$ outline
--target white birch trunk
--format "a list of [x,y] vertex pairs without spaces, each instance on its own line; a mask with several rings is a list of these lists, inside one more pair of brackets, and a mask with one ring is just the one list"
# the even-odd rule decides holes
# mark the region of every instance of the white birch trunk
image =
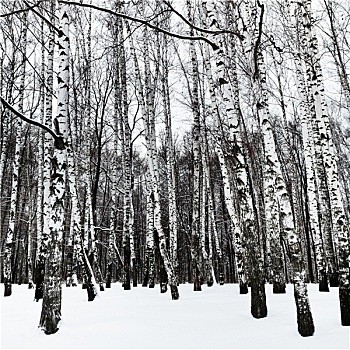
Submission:
[[[15,242],[16,217],[17,211],[18,186],[19,182],[19,176],[21,157],[21,151],[23,146],[22,133],[22,119],[17,118],[15,122],[16,134],[16,141],[15,150],[12,173],[12,175],[10,205],[10,211],[8,227],[6,238],[3,266],[4,290],[4,296],[10,296],[12,293],[12,283],[13,276],[12,255],[14,250]],[[27,13],[24,11],[21,35],[21,43],[20,43],[22,55],[22,62],[20,70],[20,78],[21,76],[19,91],[19,98],[18,111],[23,114],[24,93],[26,60],[27,32]]]
[[[154,221],[155,228],[157,231],[159,238],[159,245],[160,251],[168,277],[173,301],[179,298],[177,283],[177,278],[174,266],[173,266],[167,250],[165,237],[161,222],[161,212],[159,196],[159,169],[156,148],[155,125],[155,118],[153,104],[154,98],[152,89],[149,82],[150,74],[150,66],[148,48],[148,32],[147,28],[144,28],[144,52],[143,52],[145,60],[145,86],[146,92],[144,95],[142,81],[136,53],[131,36],[129,37],[130,49],[133,58],[137,84],[137,92],[139,96],[139,100],[141,107],[141,111],[143,118],[143,123],[145,131],[145,135],[147,151],[147,157],[148,165],[151,176],[151,185],[153,189]],[[129,35],[130,29],[127,23],[125,24]]]
[[319,286],[319,291],[329,291],[326,273],[326,262],[324,257],[325,253],[324,253],[318,210],[318,203],[316,183],[315,175],[314,160],[315,149],[314,148],[312,132],[310,128],[308,117],[309,112],[307,101],[307,92],[302,71],[302,63],[297,54],[294,58],[295,61],[298,90],[300,96],[301,122],[302,127],[303,147],[307,180],[307,193],[309,208],[311,232],[314,241],[316,253],[316,261]]
[[46,260],[43,302],[40,320],[40,328],[47,334],[52,334],[58,332],[58,325],[61,319],[61,307],[62,279],[61,275],[62,253],[62,244],[64,232],[64,218],[65,210],[64,206],[65,190],[65,175],[67,164],[67,136],[68,102],[69,70],[69,36],[68,26],[69,20],[67,12],[68,8],[64,6],[60,12],[60,32],[58,37],[59,51],[58,95],[57,114],[53,121],[55,134],[57,135],[54,146],[54,152],[51,160],[52,164],[50,201],[51,200],[50,230],[48,246],[48,255]]
[[175,269],[178,269],[177,250],[178,220],[177,219],[176,194],[175,160],[173,137],[172,132],[171,107],[169,85],[168,48],[169,43],[167,38],[164,36],[164,51],[162,59],[163,74],[162,81],[162,93],[164,108],[166,135],[166,154],[167,184],[169,200],[169,230],[170,252],[170,258]]
[[[49,229],[50,211],[51,209],[49,196],[50,194],[51,152],[52,148],[52,138],[46,133],[44,133],[44,139],[43,170],[42,174],[43,188],[42,209],[43,219],[43,227],[42,234],[39,238],[37,247],[36,264],[35,272],[36,276],[35,281],[36,285],[35,292],[35,300],[37,301],[43,298],[44,278],[45,262],[47,253],[47,246],[49,237],[50,227]],[[47,61],[46,81],[45,104],[45,125],[50,128],[52,128],[53,113],[52,114],[53,86],[53,66],[55,46],[55,30],[49,26],[49,37]],[[56,2],[52,0],[49,4],[50,18],[51,23],[55,24]]]
[[154,288],[155,282],[155,275],[154,277],[155,269],[155,258],[154,235],[154,215],[153,192],[153,188],[150,174],[147,172],[145,177],[146,181],[148,194],[147,193],[146,222],[146,250],[144,276],[143,287],[147,287],[148,284],[150,288]]
[[339,257],[338,263],[339,275],[339,293],[342,325],[350,325],[350,305],[349,248],[348,240],[349,234],[348,222],[347,222],[339,188],[338,171],[330,127],[330,122],[324,94],[323,76],[319,58],[317,38],[312,31],[313,28],[311,20],[311,0],[303,0],[299,5],[300,20],[304,30],[302,40],[308,72],[308,80],[313,99],[317,124],[320,132],[320,138],[313,141],[317,144],[319,141],[323,159],[323,164],[326,171],[326,182],[328,187],[331,210],[331,223],[333,231],[327,230],[328,235],[325,237],[326,241],[325,248],[330,277],[330,286],[336,286],[338,282],[336,267],[335,254],[333,244],[337,244]]
[[[214,124],[218,135],[220,134],[220,116],[214,111],[218,110],[222,116],[228,119],[230,130],[230,141],[234,150],[238,151],[234,155],[236,163],[232,172],[237,179],[237,183],[240,187],[238,190],[242,197],[241,203],[235,208],[233,200],[233,190],[230,181],[230,172],[222,148],[221,136],[218,136],[218,141],[216,144],[216,150],[219,159],[224,185],[225,202],[234,226],[234,238],[236,253],[235,255],[240,287],[240,293],[247,293],[245,270],[244,266],[246,230],[251,226],[250,222],[254,221],[248,183],[246,170],[240,143],[239,122],[237,112],[237,107],[233,103],[233,98],[227,74],[227,68],[228,64],[223,51],[223,42],[216,40],[218,48],[214,53],[215,60],[214,69],[214,79],[211,72],[210,55],[207,47],[206,50],[206,68],[210,87],[212,108],[214,115]],[[209,29],[218,30],[215,5],[212,1],[203,2],[203,8],[206,20],[209,24]]]

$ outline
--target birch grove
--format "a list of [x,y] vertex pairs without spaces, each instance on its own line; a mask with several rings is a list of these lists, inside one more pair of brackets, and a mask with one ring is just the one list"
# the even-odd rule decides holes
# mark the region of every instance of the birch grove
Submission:
[[254,318],[269,318],[265,290],[270,283],[273,293],[286,294],[288,284],[293,283],[298,333],[304,337],[312,336],[318,327],[308,297],[308,283],[319,283],[319,292],[328,293],[333,288],[339,289],[340,325],[350,326],[349,187],[350,145],[348,141],[350,126],[349,41],[350,24],[345,19],[350,7],[341,1],[305,0],[182,1],[138,0],[127,4],[119,0],[75,2],[63,0],[10,2],[0,0],[0,50],[1,138],[0,147],[1,263],[4,297],[15,298],[11,285],[27,283],[36,302],[43,298],[39,327],[47,334],[57,333],[61,319],[62,286],[87,289],[87,301],[94,302],[98,293],[120,281],[125,291],[141,286],[152,288],[156,286],[172,300],[180,299],[179,283],[191,283],[199,299],[204,285],[236,283],[240,295],[250,293],[250,312]]

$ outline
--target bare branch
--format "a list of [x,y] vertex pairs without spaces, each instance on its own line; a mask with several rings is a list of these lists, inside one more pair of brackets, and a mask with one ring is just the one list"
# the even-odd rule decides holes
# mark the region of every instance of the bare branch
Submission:
[[12,106],[2,97],[0,95],[0,99],[3,105],[9,109],[12,113],[24,121],[30,124],[38,127],[42,129],[46,132],[47,132],[54,138],[55,142],[59,142],[60,144],[60,137],[55,134],[54,131],[49,128],[45,125],[38,122],[34,120],[26,118],[23,114],[18,111]]
[[26,8],[13,11],[0,15],[0,17],[6,17],[10,16],[24,12],[31,10],[35,9],[34,8],[39,6],[43,1],[44,0],[39,0],[36,4],[31,6],[26,3],[25,1],[25,3],[28,7]]
[[40,4],[41,1],[42,3],[42,0],[36,4],[36,6],[30,6],[27,1],[24,1],[24,2],[28,7],[28,11],[29,9],[43,20],[48,26],[53,28],[59,35],[61,34],[61,30],[56,27],[53,23],[44,17],[44,16],[34,9],[34,7],[35,7]]
[[90,4],[86,4],[78,2],[63,0],[58,0],[58,3],[61,3],[71,5],[78,5],[76,6],[91,8],[99,11],[108,13],[115,16],[143,24],[155,30],[167,35],[180,39],[200,41],[204,41],[211,45],[214,50],[218,48],[217,44],[216,44],[205,37],[201,36],[187,36],[175,33],[170,32],[150,23],[146,20],[134,17],[108,9],[104,8],[94,5]]
[[215,35],[220,34],[232,34],[236,36],[241,40],[245,39],[243,38],[245,37],[241,34],[237,32],[230,30],[219,30],[215,31],[208,29],[198,27],[193,24],[180,13],[171,5],[169,1],[163,0],[163,1],[176,15],[180,17],[183,21],[194,29],[201,32]]

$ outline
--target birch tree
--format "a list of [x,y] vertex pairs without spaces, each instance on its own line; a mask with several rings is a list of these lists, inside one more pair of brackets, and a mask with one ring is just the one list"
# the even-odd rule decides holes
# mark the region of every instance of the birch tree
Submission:
[[348,242],[349,230],[339,189],[339,185],[338,172],[330,125],[329,115],[327,109],[327,104],[325,99],[323,77],[319,56],[317,38],[313,32],[312,19],[312,14],[310,8],[310,1],[304,0],[299,5],[297,9],[297,18],[302,25],[303,31],[302,44],[305,56],[305,60],[307,79],[312,106],[314,112],[313,116],[315,119],[312,124],[313,132],[313,140],[316,148],[320,152],[314,156],[317,162],[322,163],[325,172],[319,178],[322,182],[319,187],[323,194],[321,198],[325,208],[322,213],[322,217],[327,217],[331,216],[327,222],[322,225],[324,232],[324,240],[328,271],[331,286],[337,286],[338,282],[334,249],[334,245],[333,233],[338,241],[339,267],[339,294],[342,325],[350,325],[350,320],[349,316],[350,302],[349,259],[349,246]]
[[58,95],[57,114],[53,121],[56,136],[54,146],[54,151],[51,161],[52,167],[50,179],[51,179],[50,194],[51,206],[50,229],[48,245],[48,254],[45,267],[44,291],[42,309],[40,320],[40,328],[47,334],[52,334],[57,332],[59,323],[61,319],[61,266],[62,242],[64,226],[64,214],[65,210],[64,206],[65,188],[65,170],[67,166],[67,129],[68,107],[69,67],[69,41],[68,26],[69,20],[66,6],[60,9],[60,31],[58,35],[59,54]]
[[[4,288],[4,296],[10,296],[12,293],[12,284],[13,274],[12,257],[14,245],[16,220],[17,204],[19,177],[22,144],[22,119],[16,119],[16,139],[15,154],[12,173],[12,177],[10,205],[10,215],[6,239],[6,246],[4,256],[4,263],[3,269],[5,290]],[[26,74],[25,75],[27,36],[27,14],[25,11],[23,15],[23,20],[20,38],[22,55],[20,74],[21,72],[20,91],[18,109],[20,113],[23,113],[24,93],[24,85]]]
[[[244,3],[246,16],[243,28],[245,37],[243,43],[249,71],[251,86],[256,97],[255,103],[260,125],[264,140],[265,156],[265,173],[273,183],[276,189],[276,198],[279,202],[272,202],[275,198],[267,196],[265,205],[267,210],[273,210],[279,213],[281,221],[281,227],[283,236],[288,243],[290,255],[289,256],[291,264],[294,288],[295,301],[297,310],[298,330],[302,336],[311,336],[314,332],[314,326],[307,293],[307,288],[305,282],[305,268],[302,263],[301,255],[300,238],[298,233],[295,229],[290,200],[281,171],[281,166],[277,154],[272,131],[271,124],[266,86],[266,68],[263,55],[261,48],[261,40],[265,5],[259,2],[247,1]],[[274,209],[278,204],[278,208]]]

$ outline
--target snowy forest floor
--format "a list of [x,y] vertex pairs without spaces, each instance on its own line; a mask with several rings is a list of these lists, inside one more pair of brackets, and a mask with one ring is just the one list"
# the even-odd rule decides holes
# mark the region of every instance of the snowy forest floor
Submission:
[[176,301],[171,301],[170,290],[165,294],[160,294],[158,285],[153,289],[138,287],[126,292],[118,282],[111,288],[99,293],[99,297],[93,302],[87,302],[86,290],[82,290],[81,286],[74,288],[63,287],[62,306],[62,318],[59,331],[53,335],[45,335],[38,327],[42,302],[33,302],[34,290],[28,290],[26,285],[14,285],[12,297],[2,297],[4,285],[1,285],[1,349],[173,349],[349,349],[349,327],[341,327],[340,322],[338,292],[338,288],[331,288],[330,293],[319,293],[317,285],[309,285],[309,295],[316,329],[314,336],[305,338],[298,335],[292,285],[287,285],[287,294],[277,295],[272,294],[272,285],[266,285],[268,312],[267,318],[256,320],[250,314],[250,295],[239,295],[238,285],[234,284],[221,286],[215,285],[210,288],[203,286],[201,292],[192,292],[193,285],[179,285],[180,299]]

